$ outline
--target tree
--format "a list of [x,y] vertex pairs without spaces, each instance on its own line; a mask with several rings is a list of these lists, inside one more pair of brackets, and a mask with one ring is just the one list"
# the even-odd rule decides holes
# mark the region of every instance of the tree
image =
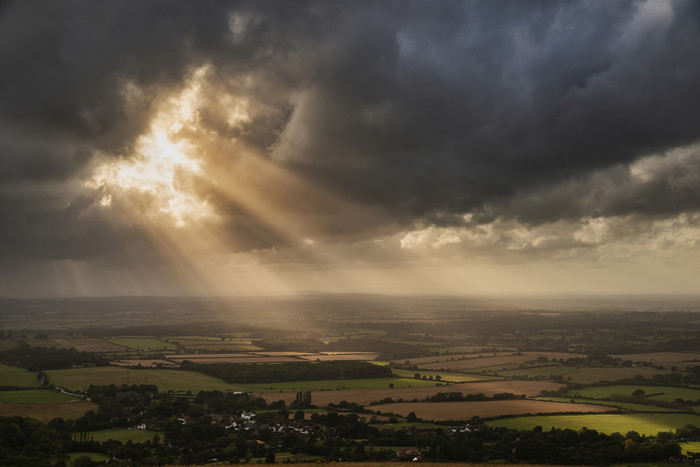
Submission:
[[416,412],[410,412],[407,416],[406,418],[407,422],[415,422],[417,421],[417,417],[415,413]]
[[641,398],[645,396],[645,391],[642,389],[636,389],[632,394],[633,397]]
[[268,453],[265,459],[265,464],[274,464],[275,462],[275,455],[272,451]]

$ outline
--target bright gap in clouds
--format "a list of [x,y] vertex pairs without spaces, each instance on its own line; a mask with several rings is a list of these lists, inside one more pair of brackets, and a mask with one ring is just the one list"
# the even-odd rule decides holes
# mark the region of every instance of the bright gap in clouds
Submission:
[[100,190],[103,194],[100,204],[105,207],[110,207],[114,201],[124,198],[130,199],[132,214],[140,211],[150,220],[154,220],[164,213],[176,227],[184,227],[190,222],[215,219],[215,213],[204,199],[198,196],[195,188],[199,177],[203,176],[198,157],[198,148],[188,135],[196,134],[199,125],[198,120],[197,103],[202,84],[208,71],[207,67],[202,67],[193,73],[184,90],[165,100],[152,119],[147,132],[137,139],[133,153],[127,158],[112,158],[102,155],[103,162],[95,170],[91,178],[86,183],[89,188]]

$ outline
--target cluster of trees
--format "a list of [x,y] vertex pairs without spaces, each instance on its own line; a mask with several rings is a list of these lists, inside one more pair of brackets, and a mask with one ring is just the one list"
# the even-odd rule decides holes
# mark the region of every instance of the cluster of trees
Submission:
[[375,378],[385,378],[393,376],[390,368],[359,361],[329,362],[319,362],[313,363],[301,362],[281,363],[273,365],[257,364],[250,364],[246,365],[231,363],[199,364],[186,360],[179,366],[183,369],[195,371],[220,378],[229,383],[258,383],[315,380],[330,380],[342,378],[352,379]]
[[67,349],[40,347],[30,347],[26,342],[22,341],[15,348],[0,352],[0,360],[9,364],[27,369],[32,371],[41,370],[66,369],[81,365],[100,366],[108,366],[109,362],[106,358],[99,354],[95,353],[79,351],[73,348]]

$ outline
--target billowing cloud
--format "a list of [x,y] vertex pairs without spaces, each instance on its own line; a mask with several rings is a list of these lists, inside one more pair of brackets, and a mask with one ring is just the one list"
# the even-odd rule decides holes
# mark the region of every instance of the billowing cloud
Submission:
[[70,261],[112,270],[197,265],[202,269],[235,263],[311,265],[360,263],[403,264],[425,258],[492,258],[496,261],[546,261],[562,259],[595,262],[636,249],[619,247],[627,241],[645,245],[646,251],[673,252],[697,248],[692,241],[700,203],[700,60],[700,5],[695,1],[490,2],[240,1],[167,1],[144,2],[34,1],[3,2],[0,13],[0,179],[0,251],[5,279],[19,268]]

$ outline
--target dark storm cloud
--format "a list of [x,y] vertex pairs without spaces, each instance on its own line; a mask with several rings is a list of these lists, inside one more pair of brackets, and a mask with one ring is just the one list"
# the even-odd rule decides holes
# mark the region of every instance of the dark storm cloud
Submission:
[[[572,184],[594,172],[631,163],[641,157],[700,141],[700,3],[692,1],[662,2],[621,1],[565,2],[362,2],[67,1],[16,1],[0,6],[0,181],[9,188],[0,193],[4,248],[46,256],[56,255],[51,238],[65,236],[61,256],[94,255],[108,243],[94,238],[122,241],[106,216],[70,214],[96,202],[64,189],[47,196],[42,184],[77,181],[97,150],[123,157],[145,126],[153,109],[149,100],[178,87],[194,68],[211,63],[216,84],[230,94],[246,96],[253,104],[251,121],[231,135],[215,114],[201,108],[201,125],[223,137],[234,137],[304,178],[323,185],[347,200],[384,213],[387,229],[400,229],[416,221],[445,226],[461,224],[461,213],[472,212],[483,223],[502,216],[538,223],[573,215],[622,215],[628,212],[663,214],[664,203],[642,206],[635,197],[640,191],[621,192],[610,202],[589,210],[570,200],[524,203],[551,189],[583,199],[592,192]],[[696,210],[700,203],[692,190],[668,191],[674,211]],[[377,231],[377,223],[343,222],[341,213],[328,230]],[[245,223],[247,231],[256,232],[235,206],[222,207],[232,229]],[[133,83],[146,94],[135,108],[124,95],[124,83]],[[70,247],[91,236],[93,248]],[[252,239],[251,249],[275,242]],[[682,162],[696,168],[694,158]]]

